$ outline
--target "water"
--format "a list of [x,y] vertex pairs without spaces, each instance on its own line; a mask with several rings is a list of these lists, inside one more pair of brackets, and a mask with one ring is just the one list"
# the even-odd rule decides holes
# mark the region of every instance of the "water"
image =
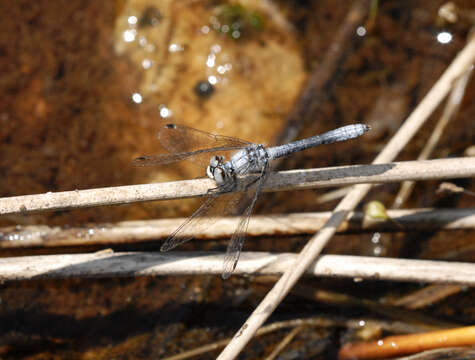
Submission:
[[[211,134],[182,125],[172,124],[167,124],[159,131],[158,138],[169,154],[165,154],[140,157],[134,160],[135,164],[141,166],[167,164],[187,159],[207,164],[206,172],[208,177],[215,180],[217,187],[209,190],[207,199],[193,214],[170,235],[162,246],[160,251],[167,251],[193,238],[191,229],[208,228],[212,226],[217,215],[221,216],[233,213],[237,208],[242,211],[239,223],[228,245],[224,262],[222,275],[224,279],[228,278],[235,269],[241,252],[251,213],[264,184],[270,173],[270,161],[290,154],[320,145],[349,140],[361,136],[369,130],[369,126],[362,124],[355,124],[342,127],[319,135],[278,146],[267,148],[260,144],[255,144],[236,138]],[[257,178],[248,181],[242,177],[248,174],[259,174]],[[246,191],[233,193],[240,181]],[[224,155],[233,151],[228,162]]]

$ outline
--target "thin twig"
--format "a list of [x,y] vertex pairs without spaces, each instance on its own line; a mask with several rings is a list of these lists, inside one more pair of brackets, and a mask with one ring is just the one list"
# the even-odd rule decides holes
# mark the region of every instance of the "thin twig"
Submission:
[[[312,238],[302,250],[297,259],[287,270],[255,310],[219,356],[218,360],[227,360],[236,358],[258,329],[271,314],[306,270],[309,265],[315,260],[329,240],[334,234],[338,226],[357,205],[370,189],[371,185],[356,185],[352,191],[348,193],[335,209],[334,213],[323,228]],[[408,118],[384,149],[376,158],[373,163],[377,164],[392,161],[407,144],[414,135],[450,91],[452,85],[472,64],[475,60],[475,36],[467,44]]]
[[[398,162],[385,164],[379,163],[375,165],[356,165],[314,169],[284,171],[271,174],[264,186],[264,191],[274,191],[299,190],[322,187],[366,183],[382,183],[397,182],[407,180],[427,180],[471,177],[475,176],[475,158],[453,158],[449,159],[430,160],[419,162]],[[182,181],[81,190],[0,198],[0,214],[14,214],[48,210],[55,210],[130,203],[137,202],[206,196],[208,191],[216,186],[215,182],[210,179],[198,179]]]
[[[129,277],[142,276],[222,274],[223,254],[196,252],[176,252],[162,253],[148,252],[114,253],[110,251],[102,251],[97,253],[79,254],[49,255],[4,258],[0,259],[0,281],[6,281],[54,278],[89,277]],[[475,264],[469,263],[353,256],[326,255],[321,257],[306,270],[309,276],[345,277],[361,279],[460,284],[475,286]],[[290,253],[273,254],[264,252],[246,252],[241,254],[240,260],[234,273],[252,275],[271,275],[280,274],[293,265],[298,256]]]
[[[0,248],[48,247],[88,245],[103,245],[133,243],[140,241],[154,241],[168,237],[174,230],[184,222],[186,218],[167,219],[98,224],[87,224],[80,227],[51,227],[44,225],[16,226],[0,228]],[[352,212],[347,220],[340,224],[336,232],[345,232],[426,231],[475,229],[475,208],[461,209],[430,209],[388,210],[387,214],[390,219],[366,220],[363,212]],[[317,212],[313,213],[302,213],[261,215],[253,216],[250,220],[247,232],[247,237],[270,236],[290,236],[308,234],[312,234],[319,230],[331,216],[331,212]],[[190,228],[182,235],[200,239],[219,239],[231,237],[239,221],[239,217],[221,217],[216,220],[215,226],[205,229]]]
[[299,325],[301,326],[296,327],[290,331],[274,349],[266,358],[265,360],[274,360],[283,350],[293,339],[297,334],[305,328],[303,325]]

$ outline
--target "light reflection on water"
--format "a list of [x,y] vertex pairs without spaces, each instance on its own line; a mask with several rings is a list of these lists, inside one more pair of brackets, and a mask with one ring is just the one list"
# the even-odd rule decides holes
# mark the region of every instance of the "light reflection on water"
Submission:
[[443,32],[438,33],[436,37],[438,42],[442,44],[447,44],[451,42],[453,38],[453,35],[450,33],[446,31],[441,31]]

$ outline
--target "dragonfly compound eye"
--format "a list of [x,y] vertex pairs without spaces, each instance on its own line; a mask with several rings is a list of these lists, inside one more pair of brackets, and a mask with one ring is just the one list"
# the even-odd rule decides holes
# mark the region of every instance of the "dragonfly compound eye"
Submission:
[[226,177],[226,173],[220,168],[215,168],[213,172],[213,177],[217,184],[218,185],[223,184],[225,181]]
[[220,162],[220,160],[218,156],[214,156],[210,158],[210,167],[214,168],[218,166]]

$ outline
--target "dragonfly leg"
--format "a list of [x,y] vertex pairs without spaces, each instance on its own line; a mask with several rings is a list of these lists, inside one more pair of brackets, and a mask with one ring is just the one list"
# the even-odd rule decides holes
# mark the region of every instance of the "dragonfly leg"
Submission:
[[213,195],[221,193],[226,193],[231,192],[235,190],[237,186],[235,179],[226,182],[214,188],[210,189],[208,189],[207,193]]
[[249,183],[245,184],[244,189],[246,191],[251,187],[257,183],[260,179],[260,176],[257,177],[251,181]]

